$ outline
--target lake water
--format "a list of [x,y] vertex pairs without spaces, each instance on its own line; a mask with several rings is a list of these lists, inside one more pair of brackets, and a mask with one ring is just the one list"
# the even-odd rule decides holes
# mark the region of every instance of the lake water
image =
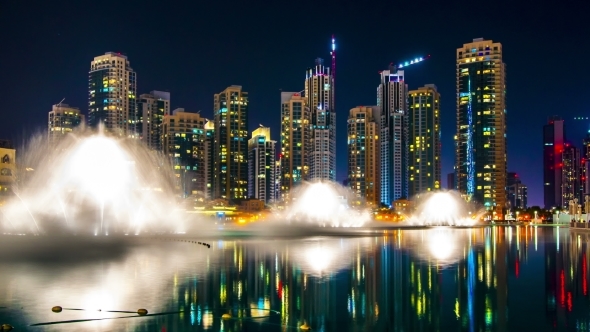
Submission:
[[[315,331],[519,331],[590,330],[589,259],[589,234],[556,227],[513,226],[464,229],[393,230],[363,237],[341,236],[326,237],[210,239],[179,237],[173,239],[155,238],[100,238],[0,237],[0,324],[9,323],[19,331],[296,331],[305,323]],[[109,311],[136,311],[140,308],[148,309],[149,316]],[[50,311],[53,306],[82,310]],[[231,319],[223,320],[221,315],[231,314]],[[209,247],[195,241],[209,243]]]

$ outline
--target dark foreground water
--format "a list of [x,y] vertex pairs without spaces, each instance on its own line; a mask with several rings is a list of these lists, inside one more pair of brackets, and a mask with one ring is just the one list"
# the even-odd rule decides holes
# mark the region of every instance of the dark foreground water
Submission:
[[[103,240],[0,237],[0,324],[9,323],[21,331],[296,331],[305,323],[315,331],[517,331],[590,330],[590,297],[588,293],[589,249],[587,233],[570,232],[567,228],[522,226],[463,229],[441,229],[390,231],[367,237],[307,237],[283,239],[191,240],[209,242],[211,248],[196,243],[144,238],[122,241],[117,239]],[[130,313],[118,313],[106,311],[135,311],[140,308],[148,309],[150,315],[143,317]],[[54,313],[50,310],[55,305],[82,310]],[[222,321],[221,314],[231,313],[232,319]],[[52,322],[59,324],[33,326]]]

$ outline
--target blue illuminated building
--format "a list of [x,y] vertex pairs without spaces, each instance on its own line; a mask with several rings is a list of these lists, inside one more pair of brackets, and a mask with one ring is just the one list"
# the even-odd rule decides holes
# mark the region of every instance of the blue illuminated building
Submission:
[[502,59],[502,47],[500,43],[478,38],[467,44],[457,50],[457,112],[457,130],[455,138],[455,159],[456,187],[467,200],[479,203],[492,213],[494,218],[502,218],[507,203],[506,184],[507,169],[506,150],[506,104],[505,65]]

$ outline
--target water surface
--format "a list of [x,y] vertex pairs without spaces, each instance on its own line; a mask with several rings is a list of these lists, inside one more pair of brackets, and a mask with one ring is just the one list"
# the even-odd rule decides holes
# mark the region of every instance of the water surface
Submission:
[[[563,228],[514,226],[465,229],[396,230],[363,237],[318,237],[208,240],[184,237],[173,240],[161,238],[96,239],[27,237],[0,237],[0,324],[9,323],[22,331],[297,331],[306,323],[315,331],[519,331],[590,330],[590,301],[588,291],[588,235]],[[132,313],[116,313],[107,311],[135,311],[140,308],[146,308],[152,316],[140,317]],[[117,318],[37,326],[32,324],[101,318]],[[51,308],[57,305],[80,310],[52,313]],[[223,321],[221,315],[228,313],[233,317]],[[210,243],[210,248],[195,241]]]

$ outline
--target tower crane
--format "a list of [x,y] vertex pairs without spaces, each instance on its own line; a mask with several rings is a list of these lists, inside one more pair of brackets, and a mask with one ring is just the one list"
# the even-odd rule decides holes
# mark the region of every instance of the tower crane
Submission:
[[389,64],[390,71],[397,71],[398,69],[402,69],[407,67],[424,61],[430,58],[430,55],[428,55],[424,57],[420,57],[407,61],[403,62],[397,65],[395,65],[392,63]]

